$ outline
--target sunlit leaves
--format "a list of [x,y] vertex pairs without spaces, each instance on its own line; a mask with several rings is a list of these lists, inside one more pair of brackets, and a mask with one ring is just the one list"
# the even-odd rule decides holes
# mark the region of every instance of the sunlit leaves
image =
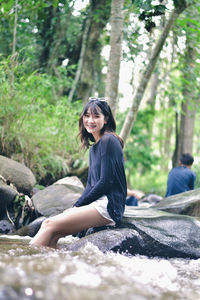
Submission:
[[[26,71],[26,61],[16,66],[12,71],[14,75],[14,82],[11,89],[10,82],[13,78],[10,78],[9,71],[10,59],[6,61],[2,61],[0,65],[0,92],[1,96],[0,103],[1,107],[0,116],[1,145],[7,145],[11,152],[12,147],[11,145],[15,143],[14,149],[15,153],[19,152],[23,153],[26,164],[33,168],[38,167],[38,160],[50,156],[52,157],[57,155],[66,158],[79,156],[79,146],[77,138],[78,130],[78,122],[80,111],[82,106],[79,102],[69,105],[66,97],[58,97],[56,90],[59,80],[52,76],[36,72],[23,73],[23,67]],[[42,164],[41,160],[39,163]]]

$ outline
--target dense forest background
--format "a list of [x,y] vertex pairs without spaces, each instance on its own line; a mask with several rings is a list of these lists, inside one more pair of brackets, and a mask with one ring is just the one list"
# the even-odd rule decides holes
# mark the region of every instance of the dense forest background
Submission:
[[147,193],[156,193],[164,197],[168,172],[171,167],[177,165],[180,152],[191,152],[195,158],[193,169],[197,175],[196,187],[200,187],[200,145],[199,141],[200,137],[200,30],[200,4],[198,0],[153,1],[149,0],[92,0],[88,1],[60,0],[0,0],[0,155],[4,155],[23,163],[31,169],[36,177],[38,185],[48,185],[60,178],[70,175],[77,175],[85,184],[88,164],[88,152],[80,151],[80,143],[77,137],[79,116],[83,106],[90,96],[107,97],[117,120],[117,131],[125,142],[124,152],[128,185],[130,189],[139,189]]

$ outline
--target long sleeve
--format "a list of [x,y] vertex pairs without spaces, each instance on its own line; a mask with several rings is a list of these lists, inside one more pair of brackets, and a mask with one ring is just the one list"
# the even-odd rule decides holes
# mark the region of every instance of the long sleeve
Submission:
[[105,134],[99,142],[90,149],[90,157],[89,162],[90,164],[89,169],[88,182],[86,188],[81,196],[75,204],[75,206],[81,206],[89,204],[99,198],[103,195],[109,195],[111,190],[114,192],[119,188],[120,190],[120,183],[119,183],[121,176],[124,181],[124,174],[120,175],[120,172],[123,172],[124,168],[123,163],[123,155],[122,151],[121,146],[118,139],[114,135],[110,134]]
[[196,175],[196,174],[192,172],[192,176],[190,184],[190,189],[193,190],[195,185]]

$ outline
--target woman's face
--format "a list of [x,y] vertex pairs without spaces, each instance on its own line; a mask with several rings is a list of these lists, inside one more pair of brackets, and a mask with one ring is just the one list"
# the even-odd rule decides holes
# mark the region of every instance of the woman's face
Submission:
[[100,139],[101,135],[101,130],[106,122],[105,117],[101,111],[101,110],[102,109],[98,108],[95,113],[92,113],[90,109],[89,109],[83,117],[83,124],[88,133],[90,133],[93,135],[96,142]]

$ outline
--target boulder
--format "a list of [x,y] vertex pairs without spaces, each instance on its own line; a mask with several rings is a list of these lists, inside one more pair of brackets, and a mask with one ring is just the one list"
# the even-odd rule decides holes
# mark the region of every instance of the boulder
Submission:
[[160,210],[177,214],[186,215],[197,217],[200,217],[200,188],[197,189],[178,194],[162,199],[159,204],[154,205],[154,208]]
[[14,232],[14,225],[12,224],[7,220],[1,220],[0,223],[0,234],[10,234]]
[[54,183],[54,185],[65,185],[67,187],[72,189],[72,191],[80,193],[82,193],[84,189],[84,186],[81,181],[80,181],[78,177],[74,176],[69,176],[71,177],[66,177],[59,180]]
[[149,206],[153,206],[157,204],[164,199],[160,196],[155,194],[148,194],[144,196],[138,201],[138,206],[145,206],[142,204],[149,204]]
[[16,235],[24,236],[28,236],[32,237],[35,236],[38,231],[39,230],[42,223],[46,218],[42,216],[43,217],[39,217],[32,222],[27,225],[22,227],[16,231],[15,232]]
[[10,182],[17,188],[18,192],[28,195],[30,195],[33,188],[36,182],[35,178],[32,172],[29,168],[22,164],[6,157],[0,155],[0,173],[6,180]]
[[17,194],[17,191],[16,191],[11,187],[5,184],[1,183],[0,184],[0,220],[3,219],[6,214],[6,210],[8,206],[15,198]]
[[[62,243],[58,246],[71,251],[76,251],[83,247],[89,242],[95,245],[103,252],[113,251],[128,255],[134,255],[139,254],[151,257],[178,258],[183,258],[196,259],[200,258],[200,220],[198,211],[200,194],[200,189],[187,192],[161,200],[159,204],[147,208],[131,206],[126,206],[124,216],[119,226],[109,226],[94,228],[90,228],[86,233],[82,232],[77,236],[82,237],[71,244],[66,245]],[[71,207],[83,191],[83,187],[77,178],[68,177],[37,193],[33,197],[34,204],[39,213],[46,217],[60,213],[65,209]],[[44,218],[41,218],[26,226],[26,233],[23,227],[17,234],[34,236],[38,230]]]
[[73,176],[71,177],[67,177],[60,180],[33,195],[32,200],[35,208],[38,213],[46,217],[52,216],[58,214],[62,212],[66,209],[72,207],[73,205],[81,195],[84,189],[84,187],[80,180],[77,177]]
[[135,254],[145,255],[151,257],[162,257],[169,258],[176,257],[196,259],[200,257],[200,237],[199,233],[200,229],[200,220],[189,216],[177,215],[159,211],[152,208],[145,208],[127,207],[120,227],[101,227],[99,232],[99,228],[93,229],[93,233],[86,236],[66,246],[63,245],[67,250],[76,251],[90,242],[99,248],[103,252],[113,251],[129,255],[137,255]]

